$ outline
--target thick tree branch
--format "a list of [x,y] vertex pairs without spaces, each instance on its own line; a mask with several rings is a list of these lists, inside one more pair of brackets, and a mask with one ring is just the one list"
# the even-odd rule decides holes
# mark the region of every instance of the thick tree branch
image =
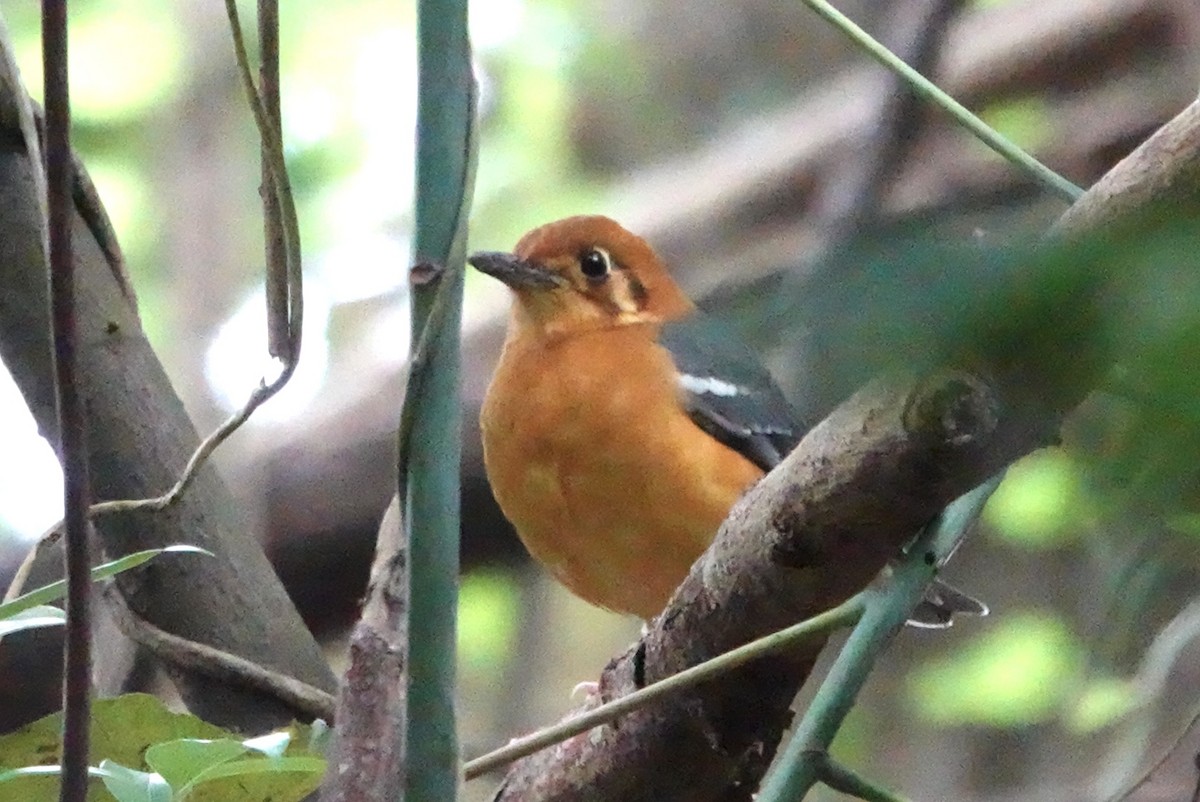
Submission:
[[[868,583],[909,538],[947,504],[1014,459],[1053,440],[1061,414],[1077,405],[1097,378],[1094,370],[1069,372],[1043,394],[1045,365],[1022,362],[1022,353],[999,355],[994,374],[951,372],[920,379],[878,381],[853,396],[811,432],[790,456],[735,507],[710,549],[701,557],[669,604],[638,643],[603,670],[597,702],[621,696],[842,601]],[[765,661],[516,763],[495,799],[502,800],[750,800],[790,718],[787,706],[816,659],[817,645],[787,657]],[[1200,158],[1200,103],[1164,127],[1078,201],[1053,230],[1060,236],[1080,236],[1121,216],[1196,195]],[[1060,344],[1067,353],[1076,345],[1066,331]]]

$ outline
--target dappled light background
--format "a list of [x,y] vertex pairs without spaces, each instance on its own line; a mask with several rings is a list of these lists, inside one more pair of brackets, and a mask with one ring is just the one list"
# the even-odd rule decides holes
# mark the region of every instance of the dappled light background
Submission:
[[[763,353],[797,407],[814,421],[872,373],[974,348],[970,337],[1029,321],[1001,289],[982,320],[957,315],[977,276],[1010,276],[1011,244],[1032,242],[1065,208],[934,113],[923,114],[910,148],[884,179],[879,218],[865,236],[818,260],[838,178],[859,155],[881,87],[880,75],[800,2],[675,0],[479,0],[470,8],[482,124],[470,247],[505,250],[530,226],[572,213],[606,212],[650,238],[705,307],[734,325]],[[947,570],[951,580],[991,603],[993,615],[940,632],[903,632],[835,746],[848,763],[918,799],[1066,799],[1087,797],[1097,776],[1133,767],[1189,717],[1200,675],[1172,670],[1185,646],[1152,650],[1155,666],[1139,662],[1195,585],[1200,524],[1194,456],[1200,424],[1195,382],[1179,375],[1200,349],[1200,286],[1186,275],[1153,276],[1120,326],[1141,326],[1142,338],[1124,338],[1124,370],[1069,420],[1064,446],[1020,461],[986,509],[983,525]],[[375,526],[390,493],[394,438],[409,331],[405,280],[410,248],[415,104],[414,5],[390,0],[282,3],[283,130],[302,228],[307,283],[303,361],[292,383],[223,448],[216,458],[302,612],[338,661],[366,576]],[[80,0],[71,5],[71,75],[75,142],[112,218],[132,272],[144,327],[200,430],[209,430],[244,400],[266,368],[257,141],[237,76],[223,6],[211,0]],[[936,75],[999,129],[1084,186],[1195,96],[1200,79],[1200,10],[1167,0],[990,0],[969,3],[949,32]],[[530,564],[486,492],[474,419],[500,341],[507,298],[494,281],[468,274],[464,331],[464,558],[459,639],[465,750],[475,756],[568,711],[571,690],[636,638],[638,623],[591,608],[567,595]],[[58,468],[6,373],[0,380],[0,577],[58,514]],[[37,3],[0,0],[30,91],[41,95]],[[885,39],[893,34],[883,4],[854,0],[839,7]],[[1036,309],[1049,353],[1058,316]],[[471,784],[482,800],[490,783]]]

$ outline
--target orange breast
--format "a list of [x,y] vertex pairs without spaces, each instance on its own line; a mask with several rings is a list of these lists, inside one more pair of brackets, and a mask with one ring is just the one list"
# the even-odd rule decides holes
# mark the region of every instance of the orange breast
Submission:
[[648,618],[658,613],[711,539],[736,499],[762,475],[758,468],[696,427],[679,404],[670,356],[655,342],[653,327],[638,325],[585,333],[559,340],[508,342],[484,403],[481,419],[486,468],[498,502],[532,554],[572,591],[594,604]]

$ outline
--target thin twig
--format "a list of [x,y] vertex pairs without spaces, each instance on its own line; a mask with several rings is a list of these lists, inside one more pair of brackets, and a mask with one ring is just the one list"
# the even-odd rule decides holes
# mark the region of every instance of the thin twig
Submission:
[[104,591],[104,597],[118,627],[124,635],[148,650],[165,663],[202,674],[223,683],[270,694],[300,713],[333,722],[336,703],[333,695],[285,674],[270,669],[238,655],[178,636],[161,629],[134,613],[111,583]]
[[833,760],[824,752],[817,757],[819,778],[825,785],[838,792],[870,802],[906,802],[905,798],[883,787],[871,782]]
[[787,628],[763,637],[644,688],[524,737],[514,740],[504,747],[468,762],[464,768],[465,779],[470,780],[492,770],[611,721],[666,697],[694,687],[761,658],[787,651],[801,641],[815,634],[850,625],[862,614],[864,595],[860,593],[828,611]]
[[289,316],[289,358],[284,359],[284,375],[278,382],[285,383],[299,361],[303,315],[302,272],[299,227],[292,189],[283,152],[282,141],[254,81],[235,0],[226,0],[225,4],[230,24],[240,76],[257,126],[263,152],[280,206],[287,256]]
[[[289,290],[286,239],[278,197],[272,175],[270,149],[264,144],[261,149],[262,181],[260,188],[264,217],[265,261],[266,266],[265,291],[268,331],[268,350],[271,355],[287,361],[292,361],[289,313]],[[278,0],[259,0],[257,14],[259,49],[259,91],[267,120],[277,140],[282,142],[279,57],[279,15]]]
[[993,150],[1068,202],[1073,202],[1083,194],[1083,190],[1056,173],[986,124],[979,118],[918,72],[910,67],[833,6],[826,0],[802,0],[805,4],[844,33],[867,54],[906,80],[919,95],[949,113],[956,121]]
[[278,392],[286,381],[286,376],[281,376],[273,384],[260,383],[245,404],[203,440],[189,460],[176,484],[165,494],[152,498],[104,501],[92,505],[88,513],[93,520],[106,515],[134,511],[161,511],[176,503],[198,475],[199,471],[213,451],[244,423],[256,409]]
[[[136,293],[114,228],[97,190],[85,166],[76,152],[72,151],[72,181],[75,210],[83,219],[100,249],[121,292],[129,302],[136,318],[138,314]],[[24,93],[30,108],[40,142],[45,135],[44,111]]]
[[58,543],[63,535],[61,520],[45,532],[27,553],[12,578],[5,593],[0,599],[0,603],[8,602],[22,594],[29,577],[38,559],[44,552]]
[[106,501],[93,505],[88,514],[94,519],[104,515],[138,510],[161,511],[178,502],[213,451],[249,419],[253,412],[285,386],[295,371],[299,361],[303,314],[302,268],[298,220],[277,125],[267,110],[254,84],[235,1],[227,0],[226,7],[230,22],[239,69],[260,136],[265,168],[271,175],[271,191],[263,194],[274,196],[280,215],[273,224],[268,214],[268,241],[277,224],[283,235],[289,307],[287,352],[280,375],[270,382],[263,380],[242,406],[206,438],[195,451],[175,485],[163,495],[153,498]]
[[46,163],[51,312],[61,460],[64,478],[65,566],[67,586],[63,715],[61,802],[83,802],[87,797],[90,727],[91,681],[91,563],[88,532],[89,471],[86,437],[87,424],[78,371],[78,339],[71,229],[74,213],[72,194],[72,167],[68,73],[67,0],[44,0],[42,7],[44,94],[46,101]]

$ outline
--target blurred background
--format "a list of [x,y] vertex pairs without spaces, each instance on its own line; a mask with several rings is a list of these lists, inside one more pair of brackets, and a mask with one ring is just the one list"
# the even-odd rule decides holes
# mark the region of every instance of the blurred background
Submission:
[[[470,248],[507,250],[527,228],[571,213],[607,213],[653,241],[694,296],[756,344],[799,409],[815,421],[886,360],[893,332],[923,324],[905,315],[925,300],[952,309],[955,298],[915,279],[951,249],[1034,241],[1065,207],[932,110],[911,115],[898,145],[880,162],[871,142],[890,81],[801,3],[772,0],[486,0],[470,8],[483,122]],[[979,528],[948,569],[950,580],[991,603],[993,615],[940,632],[905,631],[878,669],[837,744],[840,755],[875,779],[918,799],[1085,799],[1176,737],[1200,700],[1200,663],[1189,639],[1200,613],[1180,614],[1200,572],[1195,451],[1200,410],[1188,384],[1165,401],[1157,384],[1147,398],[1098,392],[1070,419],[1064,447],[1030,456],[1013,468]],[[217,460],[301,611],[337,660],[364,585],[377,522],[391,492],[395,427],[408,345],[407,290],[415,112],[414,6],[409,2],[291,0],[282,7],[283,126],[306,256],[306,351],[296,378],[217,454]],[[142,322],[199,429],[206,432],[246,398],[266,365],[257,137],[241,94],[223,7],[207,0],[76,0],[70,28],[74,140],[120,235],[140,300]],[[1084,187],[1194,98],[1200,85],[1200,7],[1192,0],[975,0],[936,32],[933,77],[985,120]],[[464,524],[460,640],[463,735],[467,752],[478,755],[571,709],[570,692],[637,636],[638,624],[575,601],[531,564],[492,501],[483,475],[475,417],[502,335],[507,298],[497,283],[468,274],[464,328]],[[5,371],[0,377],[0,580],[5,584],[34,538],[58,518],[58,468]],[[38,3],[0,0],[28,87],[40,94]],[[849,0],[839,7],[885,41],[904,45],[912,2]],[[904,288],[895,298],[855,294],[848,266],[858,253]],[[1195,277],[1146,302],[1147,321],[1200,301]],[[871,214],[852,221],[843,199],[865,164],[880,168],[870,187]],[[57,704],[57,697],[3,698],[7,727]],[[1154,345],[1197,346],[1194,318],[1181,313]],[[1194,372],[1196,352],[1162,348],[1158,377]]]

